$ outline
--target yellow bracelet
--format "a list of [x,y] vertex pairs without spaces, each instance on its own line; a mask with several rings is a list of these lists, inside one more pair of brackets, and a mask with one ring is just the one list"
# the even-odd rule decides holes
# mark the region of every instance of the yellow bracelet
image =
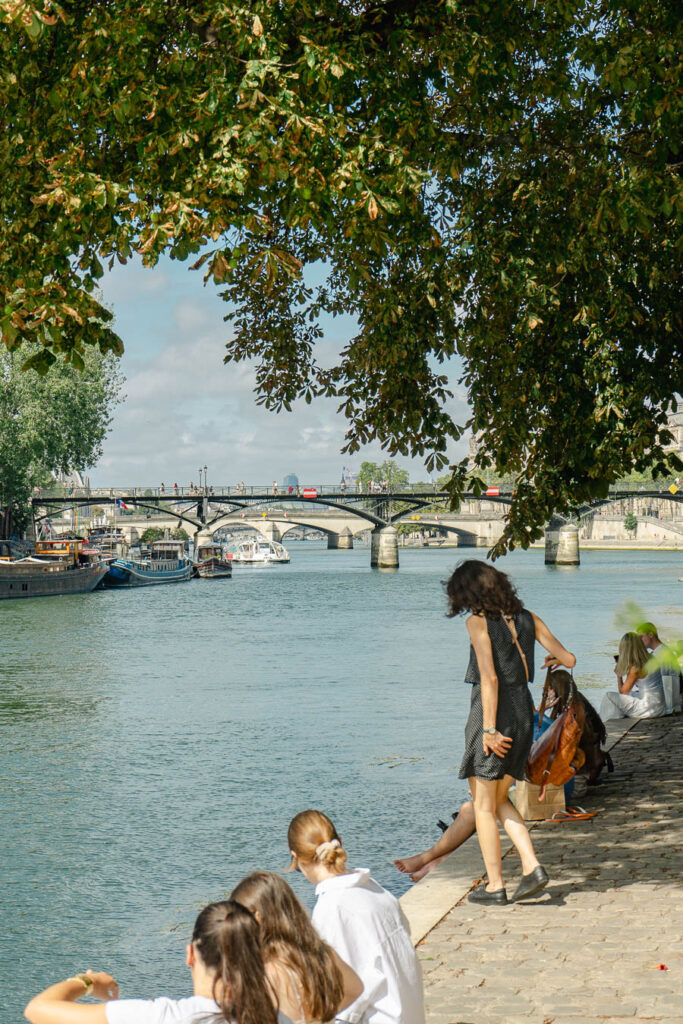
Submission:
[[94,982],[93,978],[86,974],[78,974],[74,976],[78,980],[82,982],[85,987],[86,994],[90,992],[94,986]]

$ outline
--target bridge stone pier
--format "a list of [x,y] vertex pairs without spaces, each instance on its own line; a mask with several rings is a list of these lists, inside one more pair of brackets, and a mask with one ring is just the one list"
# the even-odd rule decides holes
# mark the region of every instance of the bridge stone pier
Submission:
[[580,565],[579,532],[577,525],[572,524],[563,524],[552,520],[545,532],[545,564],[570,565]]
[[340,534],[332,531],[328,531],[327,536],[327,545],[328,549],[353,549],[354,545],[354,540],[353,535],[349,527],[344,527]]
[[377,526],[371,533],[371,566],[380,569],[395,569],[399,567],[398,546],[398,532],[393,526],[381,527]]
[[282,539],[282,532],[277,523],[273,521],[263,521],[263,524],[258,526],[259,531],[261,532],[265,539],[271,542],[280,542]]

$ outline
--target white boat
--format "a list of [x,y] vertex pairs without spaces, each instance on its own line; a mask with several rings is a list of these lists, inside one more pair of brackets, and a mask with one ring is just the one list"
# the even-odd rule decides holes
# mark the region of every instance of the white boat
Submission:
[[233,566],[262,566],[288,563],[290,559],[289,553],[280,543],[263,539],[255,539],[238,543],[233,550],[227,552],[227,556],[231,561]]

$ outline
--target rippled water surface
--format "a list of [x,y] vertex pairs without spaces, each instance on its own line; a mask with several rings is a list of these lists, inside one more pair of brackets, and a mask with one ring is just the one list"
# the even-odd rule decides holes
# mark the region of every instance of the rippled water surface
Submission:
[[[292,564],[264,570],[236,570],[233,580],[198,580],[182,585],[0,603],[2,650],[0,700],[1,870],[0,1021],[14,1024],[28,998],[45,985],[89,966],[113,972],[127,996],[182,995],[190,991],[182,956],[195,913],[206,902],[222,895],[255,866],[278,870],[288,865],[286,830],[291,815],[307,806],[320,806],[334,818],[354,863],[366,866],[398,896],[408,883],[390,864],[395,856],[416,852],[438,836],[434,821],[456,809],[466,790],[457,776],[470,688],[462,683],[468,652],[463,621],[446,619],[442,582],[464,552],[402,548],[399,572],[370,571],[368,550],[328,551],[311,543],[292,543]],[[621,631],[614,612],[633,599],[667,632],[680,635],[681,557],[673,552],[584,552],[580,569],[545,568],[542,550],[510,555],[500,567],[511,573],[524,600],[578,656],[578,682],[596,700],[612,678],[612,654]],[[312,889],[297,875],[292,883],[310,905]]]

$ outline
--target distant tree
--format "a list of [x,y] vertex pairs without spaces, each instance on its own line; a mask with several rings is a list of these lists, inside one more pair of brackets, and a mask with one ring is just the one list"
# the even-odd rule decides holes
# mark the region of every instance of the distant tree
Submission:
[[147,527],[140,537],[140,543],[146,545],[150,544],[157,540],[163,539],[165,532],[163,529],[156,527]]
[[27,354],[36,348],[30,345],[23,355],[0,346],[0,505],[10,510],[15,529],[22,531],[29,519],[31,494],[34,487],[45,485],[52,471],[83,470],[93,465],[99,457],[123,383],[116,359],[110,355],[104,356],[96,349],[88,348],[83,357],[83,369],[78,371],[72,363],[55,362],[43,377],[21,369]]
[[367,461],[362,462],[357,478],[366,490],[368,483],[374,482],[378,484],[383,481],[387,482],[389,490],[399,490],[407,486],[410,479],[409,472],[401,468],[392,460],[386,460],[380,464]]
[[172,539],[178,540],[182,540],[186,544],[189,542],[190,538],[188,533],[183,528],[179,527],[174,530],[171,535]]
[[629,532],[634,532],[637,528],[637,519],[634,513],[630,512],[625,515],[624,521],[624,525],[625,529]]

